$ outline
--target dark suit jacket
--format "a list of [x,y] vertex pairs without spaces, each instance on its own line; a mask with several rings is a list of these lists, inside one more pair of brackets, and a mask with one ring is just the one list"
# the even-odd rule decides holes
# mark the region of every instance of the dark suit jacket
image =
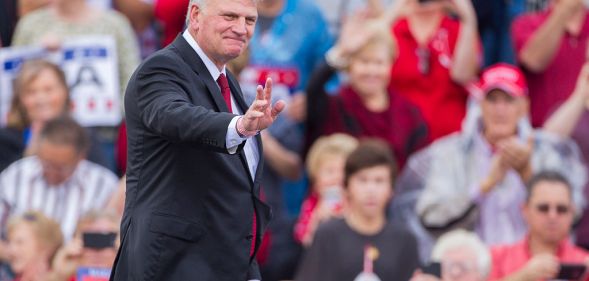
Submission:
[[[129,82],[125,98],[126,119],[128,127],[128,162],[125,210],[121,226],[121,245],[110,280],[191,280],[240,281],[260,277],[257,265],[250,255],[253,213],[254,209],[257,216],[256,245],[260,245],[261,235],[271,217],[270,208],[258,199],[263,160],[261,156],[255,179],[251,179],[243,149],[245,142],[241,144],[236,154],[228,154],[225,141],[228,126],[234,115],[229,113],[219,89],[203,62],[183,37],[179,36],[171,45],[153,55],[140,65]],[[231,91],[242,112],[248,110],[234,76],[228,73]],[[262,154],[261,139],[257,135],[258,150]]]

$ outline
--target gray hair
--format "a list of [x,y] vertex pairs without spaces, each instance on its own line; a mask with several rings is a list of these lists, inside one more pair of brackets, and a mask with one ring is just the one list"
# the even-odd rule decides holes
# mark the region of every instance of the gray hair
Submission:
[[451,250],[466,249],[472,250],[475,254],[477,259],[476,261],[479,274],[482,280],[486,280],[490,272],[491,264],[491,256],[487,247],[476,234],[462,229],[458,229],[448,232],[440,237],[433,249],[431,258],[435,261],[442,261],[442,258],[445,253]]
[[[206,5],[209,0],[190,0],[188,6],[186,15],[185,24],[187,26],[189,25],[190,15],[191,6],[196,5],[203,11]],[[262,1],[263,0],[251,0],[255,3]]]
[[185,24],[187,26],[189,25],[190,15],[191,6],[196,5],[200,7],[200,9],[204,9],[207,0],[190,0],[188,6],[186,15]]

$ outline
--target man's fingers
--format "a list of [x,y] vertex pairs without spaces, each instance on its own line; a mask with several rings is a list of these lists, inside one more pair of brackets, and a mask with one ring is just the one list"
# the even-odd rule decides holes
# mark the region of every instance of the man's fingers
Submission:
[[264,100],[264,88],[260,85],[258,85],[256,89],[256,100]]
[[264,99],[268,101],[269,102],[271,102],[272,84],[273,85],[272,79],[268,77],[266,80],[265,86],[264,89],[264,95],[265,93]]
[[282,100],[278,100],[273,107],[271,112],[272,118],[274,118],[281,112],[285,109],[286,103]]
[[250,110],[254,110],[264,112],[266,108],[268,105],[268,101],[262,99],[260,100],[255,100],[250,107]]

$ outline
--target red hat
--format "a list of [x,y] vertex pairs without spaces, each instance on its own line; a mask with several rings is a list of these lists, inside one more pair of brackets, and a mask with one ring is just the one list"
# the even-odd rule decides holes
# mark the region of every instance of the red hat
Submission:
[[515,66],[503,63],[499,63],[491,66],[486,69],[481,76],[478,86],[482,93],[482,97],[493,90],[498,89],[514,97],[522,97],[527,96],[528,90],[525,77],[521,70]]

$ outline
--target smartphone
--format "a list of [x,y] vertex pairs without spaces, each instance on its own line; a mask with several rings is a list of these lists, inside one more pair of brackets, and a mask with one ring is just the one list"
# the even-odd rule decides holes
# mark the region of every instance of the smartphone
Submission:
[[441,278],[441,264],[438,262],[432,262],[423,267],[422,265],[421,269],[422,273],[427,274],[434,276],[438,278]]
[[422,4],[425,3],[430,2],[439,1],[441,0],[418,0],[418,3]]
[[586,266],[582,264],[576,264],[564,263],[560,265],[560,270],[556,278],[556,279],[563,280],[579,280],[584,274],[586,270]]
[[83,235],[83,242],[84,248],[101,249],[114,247],[117,234],[113,232],[106,233],[88,232],[84,232]]

